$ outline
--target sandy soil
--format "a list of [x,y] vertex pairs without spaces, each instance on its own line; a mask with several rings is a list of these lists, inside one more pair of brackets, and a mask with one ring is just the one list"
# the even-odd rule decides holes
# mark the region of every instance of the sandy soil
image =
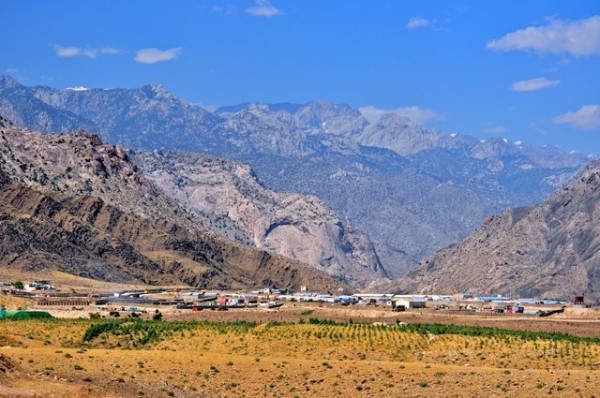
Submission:
[[[271,326],[266,324],[248,328],[232,326],[223,327],[203,326],[163,333],[161,339],[134,349],[135,335],[104,334],[88,343],[82,341],[83,334],[92,321],[0,321],[0,353],[7,358],[9,372],[0,372],[0,397],[309,397],[545,397],[549,396],[590,397],[598,392],[600,384],[600,344],[544,340],[523,341],[518,338],[490,338],[449,335],[429,336],[405,332],[396,326],[283,324]],[[293,310],[261,312],[265,317],[292,316]],[[206,312],[202,316],[232,317],[235,312]],[[325,314],[316,309],[311,315]],[[364,311],[363,316],[379,314]],[[239,316],[250,312],[237,311]]]

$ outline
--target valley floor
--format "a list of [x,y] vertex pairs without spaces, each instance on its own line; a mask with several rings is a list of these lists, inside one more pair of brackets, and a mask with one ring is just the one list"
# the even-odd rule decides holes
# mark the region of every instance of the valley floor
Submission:
[[[549,396],[592,397],[600,391],[600,341],[596,338],[561,337],[551,338],[516,333],[505,335],[476,336],[460,334],[438,334],[435,327],[426,332],[412,331],[395,323],[396,319],[421,322],[444,321],[444,315],[421,313],[384,314],[373,311],[358,314],[349,310],[344,316],[354,321],[342,323],[314,320],[332,318],[331,308],[306,307],[255,312],[254,320],[250,311],[204,311],[194,314],[195,318],[216,318],[210,321],[176,320],[191,317],[190,313],[165,314],[166,321],[64,319],[0,321],[0,397],[344,397],[485,397],[492,396],[523,397]],[[587,324],[590,332],[596,319],[565,319],[540,322],[541,328]],[[499,316],[488,321],[503,327],[517,325],[501,323]],[[378,324],[385,318],[390,325]],[[368,319],[378,322],[359,323]]]

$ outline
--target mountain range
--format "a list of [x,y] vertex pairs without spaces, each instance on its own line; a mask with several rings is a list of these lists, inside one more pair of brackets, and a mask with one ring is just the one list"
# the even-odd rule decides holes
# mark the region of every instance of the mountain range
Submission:
[[[210,111],[179,98],[158,85],[149,85],[133,89],[56,89],[42,86],[26,87],[6,75],[0,78],[0,113],[16,124],[35,130],[62,132],[83,128],[98,133],[102,140],[134,150],[162,150],[163,156],[147,155],[149,170],[178,167],[182,164],[165,151],[200,152],[249,164],[258,178],[255,183],[269,190],[317,196],[312,201],[335,211],[327,216],[343,235],[352,230],[364,238],[342,237],[335,242],[338,248],[349,242],[357,247],[357,253],[350,254],[342,249],[328,264],[326,255],[316,262],[337,272],[339,261],[356,269],[368,269],[369,278],[402,276],[415,264],[440,249],[463,239],[489,216],[507,208],[538,203],[567,181],[591,159],[579,154],[567,154],[554,147],[539,147],[497,138],[482,140],[459,134],[447,134],[418,126],[396,112],[388,112],[369,122],[359,110],[321,100],[300,104],[268,104],[250,103],[220,108]],[[248,212],[235,219],[232,214],[223,215],[220,222],[232,226],[221,230],[232,231],[241,241],[268,248],[278,239],[269,240],[249,230],[250,222],[241,220],[252,215]],[[163,187],[173,186],[173,179],[163,174]],[[199,217],[204,210],[191,208],[188,201],[187,210]],[[173,196],[192,195],[189,187],[187,193],[171,191]],[[376,253],[364,254],[369,245],[371,241]],[[280,216],[271,217],[270,222],[281,227],[278,220]],[[272,215],[281,214],[281,208],[270,211]],[[243,194],[233,201],[238,206]]]
[[496,216],[491,217],[464,241],[438,252],[422,262],[397,285],[397,291],[428,293],[450,293],[469,291],[475,294],[504,294],[525,297],[549,297],[569,299],[577,295],[586,295],[591,302],[600,299],[600,161],[595,161],[540,205],[509,209]]
[[53,270],[83,278],[113,282],[155,285],[174,285],[216,289],[231,289],[277,287],[298,289],[304,285],[322,291],[336,291],[341,288],[351,291],[349,286],[323,272],[298,261],[241,244],[216,235],[205,219],[199,218],[181,206],[146,177],[121,147],[103,143],[98,136],[81,131],[69,134],[51,135],[23,130],[0,118],[0,264],[5,275],[11,271],[38,279]]

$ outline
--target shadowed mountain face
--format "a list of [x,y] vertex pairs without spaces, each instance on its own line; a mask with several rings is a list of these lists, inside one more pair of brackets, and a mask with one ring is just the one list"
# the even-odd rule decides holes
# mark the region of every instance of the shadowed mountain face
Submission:
[[315,195],[338,214],[339,218],[368,233],[383,266],[392,276],[405,274],[411,265],[440,249],[461,240],[488,216],[509,207],[537,204],[567,180],[589,160],[581,155],[564,153],[556,148],[531,146],[495,138],[482,141],[459,134],[445,134],[420,127],[392,111],[373,122],[367,121],[360,112],[347,106],[315,101],[304,104],[246,104],[222,108],[212,113],[176,97],[159,86],[151,85],[135,89],[58,90],[46,87],[25,87],[6,76],[0,79],[0,112],[15,122],[31,128],[52,131],[73,130],[83,126],[97,132],[105,140],[136,149],[160,149],[203,152],[248,163],[266,185],[278,191]]
[[47,135],[25,131],[0,120],[0,266],[17,271],[36,272],[46,269],[53,269],[88,278],[115,282],[144,283],[153,285],[178,284],[200,288],[231,289],[270,286],[298,288],[302,285],[325,291],[332,291],[344,285],[326,274],[301,263],[221,238],[207,230],[205,220],[196,217],[178,205],[143,176],[120,147],[104,144],[96,136],[81,132],[73,134]]
[[515,293],[522,296],[553,297],[569,299],[576,295],[585,295],[594,300],[600,297],[600,161],[595,161],[543,203],[532,207],[513,208],[489,219],[463,242],[439,252],[425,261],[401,280],[399,287],[401,291],[411,291],[444,293],[462,291],[477,293]]

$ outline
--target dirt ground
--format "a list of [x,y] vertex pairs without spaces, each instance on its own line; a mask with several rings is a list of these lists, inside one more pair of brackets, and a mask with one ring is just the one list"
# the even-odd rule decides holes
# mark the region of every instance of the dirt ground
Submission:
[[[81,337],[94,320],[31,320],[0,322],[0,397],[328,397],[487,397],[491,396],[522,397],[560,396],[591,397],[597,394],[600,383],[600,343],[544,340],[524,341],[517,337],[496,338],[449,335],[424,335],[404,331],[399,326],[375,326],[367,324],[324,325],[302,324],[263,324],[256,326],[229,324],[204,324],[166,331],[155,341],[136,346],[136,335],[129,333],[104,333],[86,343]],[[289,315],[285,310],[263,312],[268,316]],[[233,312],[216,314],[221,317],[230,317]]]
[[[572,310],[547,318],[424,310],[395,313],[387,309],[340,307],[297,304],[274,309],[239,309],[224,311],[195,311],[160,308],[165,324],[177,325],[171,321],[204,320],[219,322],[248,321],[258,322],[259,326],[238,326],[232,323],[194,324],[161,332],[159,338],[139,345],[135,333],[104,333],[88,342],[83,342],[83,335],[90,326],[100,321],[87,319],[90,313],[109,316],[93,307],[78,310],[45,308],[55,315],[69,319],[55,320],[0,321],[0,397],[51,397],[88,398],[111,397],[485,397],[543,397],[554,396],[600,398],[600,343],[590,340],[523,340],[518,337],[481,337],[450,335],[424,335],[404,331],[395,323],[449,323],[537,331],[557,331],[579,336],[600,337],[600,312],[596,310]],[[308,323],[310,318],[352,321],[352,324],[316,325]],[[153,316],[155,308],[147,308],[146,318]]]

